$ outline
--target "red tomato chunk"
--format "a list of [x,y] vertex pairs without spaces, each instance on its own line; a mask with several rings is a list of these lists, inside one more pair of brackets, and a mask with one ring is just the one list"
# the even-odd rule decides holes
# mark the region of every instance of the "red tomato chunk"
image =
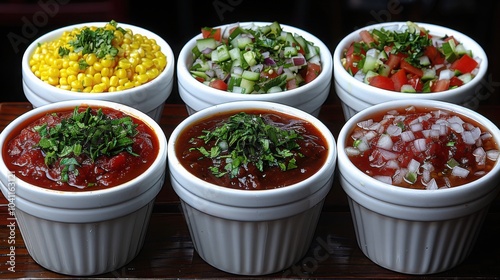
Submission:
[[[76,191],[95,190],[112,187],[121,184],[138,176],[151,166],[156,157],[159,144],[157,138],[149,126],[140,120],[131,118],[136,125],[137,134],[133,139],[132,150],[137,156],[125,151],[119,153],[115,155],[101,156],[94,160],[84,153],[74,157],[80,164],[75,167],[77,171],[68,173],[68,182],[61,182],[63,166],[60,161],[50,165],[45,164],[45,156],[38,144],[42,136],[33,128],[46,124],[49,128],[57,125],[72,115],[73,110],[66,110],[51,114],[43,115],[31,123],[25,123],[19,131],[13,134],[12,139],[3,148],[3,155],[7,160],[6,165],[16,176],[29,183],[42,187],[64,191]],[[114,120],[126,116],[123,112],[108,108],[102,108],[103,114]]]
[[498,158],[498,146],[491,134],[478,124],[462,116],[441,110],[430,111],[427,109],[411,107],[395,110],[378,115],[360,122],[352,131],[345,150],[351,160],[360,170],[373,177],[389,184],[403,187],[419,189],[435,189],[459,186],[480,178],[492,169]]

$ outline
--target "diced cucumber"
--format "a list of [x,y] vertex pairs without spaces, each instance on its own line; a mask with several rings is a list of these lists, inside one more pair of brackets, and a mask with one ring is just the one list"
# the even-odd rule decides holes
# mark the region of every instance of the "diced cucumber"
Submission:
[[420,65],[425,66],[429,66],[431,64],[430,60],[428,56],[424,55],[425,56],[421,56],[419,59],[419,61]]
[[464,74],[463,74],[457,77],[464,83],[464,84],[470,82],[473,78],[474,76],[470,73],[466,73]]
[[208,48],[212,50],[216,49],[217,45],[216,40],[213,38],[206,38],[202,39],[198,39],[196,42],[197,47],[200,52],[204,52],[202,51]]
[[267,93],[270,93],[281,92],[284,90],[280,89],[282,88],[278,86],[274,86],[267,90]]
[[243,78],[241,81],[240,86],[241,87],[244,89],[242,93],[248,94],[252,92],[254,87],[255,83],[254,81],[251,81]]
[[223,45],[218,46],[214,52],[216,52],[218,57],[218,61],[220,62],[225,61],[230,59],[230,56],[229,51],[227,46],[223,44]]
[[308,53],[309,52],[308,48],[308,44],[307,40],[302,37],[302,36],[295,34],[294,36],[296,41],[301,47],[304,51],[304,53]]
[[246,62],[249,66],[255,66],[253,65],[257,64],[256,57],[256,55],[254,51],[248,51],[244,53],[243,52],[243,57]]
[[362,70],[364,73],[368,73],[368,71],[375,71],[377,68],[379,64],[379,59],[378,61],[377,57],[367,55],[365,58],[365,59]]
[[238,47],[240,49],[244,49],[247,45],[252,43],[252,39],[249,37],[243,37],[241,36],[235,39],[236,43],[236,47]]
[[205,79],[203,80],[208,80],[209,78],[206,74],[205,72],[199,71],[190,71],[191,74],[195,77],[199,77]]
[[282,29],[279,23],[275,21],[276,22],[274,22],[270,25],[271,31],[272,32],[277,35],[281,33],[282,31]]
[[380,53],[379,53],[377,58],[380,60],[384,61],[388,59],[388,56],[386,52],[384,51],[380,51]]
[[244,30],[239,26],[235,28],[234,29],[230,35],[229,34],[228,41],[231,42],[237,37],[241,34],[244,33]]
[[239,48],[233,48],[229,50],[229,54],[232,60],[237,60],[241,59],[241,53]]
[[242,79],[241,77],[237,75],[231,74],[231,75],[228,82],[228,91],[233,91],[235,87],[239,87],[240,84]]
[[448,40],[442,44],[442,49],[444,56],[445,54],[445,59],[449,62],[453,62],[458,57],[456,51],[456,45],[454,40]]
[[417,91],[413,88],[414,87],[408,84],[405,84],[401,86],[401,92],[406,93],[414,93]]
[[290,57],[294,56],[298,54],[298,52],[296,48],[297,47],[292,47],[288,46],[284,48],[284,56],[286,57]]
[[253,81],[255,81],[259,80],[260,74],[259,72],[253,72],[248,70],[244,70],[242,74],[242,78],[248,80]]
[[288,32],[287,31],[285,39],[287,42],[286,46],[292,46],[292,47],[297,45],[298,43],[295,39],[292,33]]
[[369,70],[366,74],[363,81],[365,82],[363,83],[369,84],[370,79],[375,76],[376,76],[380,75],[376,72],[375,71]]
[[313,45],[313,43],[309,42],[307,44],[307,52],[305,54],[306,60],[308,60],[317,55],[320,55],[320,51],[318,46]]
[[391,70],[389,65],[383,64],[381,64],[378,70],[378,74],[382,76],[388,77],[390,73]]
[[426,68],[422,69],[423,73],[422,80],[430,80],[436,78],[436,70],[433,68]]
[[469,56],[473,57],[472,55],[472,51],[465,48],[466,47],[462,44],[458,44],[457,46],[456,44],[455,50],[458,55],[461,56],[465,54],[469,55]]

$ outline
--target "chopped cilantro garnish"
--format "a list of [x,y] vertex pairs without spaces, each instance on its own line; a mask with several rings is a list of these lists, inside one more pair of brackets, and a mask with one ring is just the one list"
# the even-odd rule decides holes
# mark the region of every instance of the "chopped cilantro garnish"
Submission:
[[297,151],[300,147],[296,140],[303,138],[297,131],[282,129],[274,125],[266,123],[265,119],[260,115],[249,114],[242,112],[232,116],[224,123],[212,130],[206,132],[197,138],[204,140],[205,145],[211,141],[215,141],[213,146],[208,150],[204,147],[192,148],[199,151],[204,157],[213,159],[214,165],[210,167],[211,172],[217,177],[221,177],[227,174],[232,178],[237,177],[239,168],[251,163],[255,165],[259,171],[263,172],[266,167],[279,167],[282,171],[297,168],[296,161],[296,157],[301,157],[304,155]]
[[78,176],[77,166],[81,165],[81,159],[80,155],[85,155],[93,161],[103,155],[112,156],[124,151],[136,156],[138,155],[132,151],[133,137],[137,134],[136,125],[131,118],[127,116],[117,119],[111,119],[99,109],[94,112],[89,108],[80,113],[76,106],[70,118],[62,119],[60,123],[54,126],[50,127],[45,123],[34,128],[41,136],[38,145],[45,155],[45,164],[49,166],[58,162],[62,168],[61,173],[61,182],[67,182],[70,171]]

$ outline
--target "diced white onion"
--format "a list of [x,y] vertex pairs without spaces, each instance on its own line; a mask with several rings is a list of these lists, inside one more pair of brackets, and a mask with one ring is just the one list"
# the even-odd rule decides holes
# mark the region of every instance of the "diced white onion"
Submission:
[[423,138],[419,138],[413,141],[413,142],[415,149],[419,152],[424,152],[427,148],[426,140]]
[[391,177],[389,176],[388,176],[377,175],[372,177],[378,180],[387,184],[392,184],[393,182]]
[[458,177],[465,178],[468,176],[469,172],[469,170],[461,167],[460,166],[457,166],[453,167],[451,174]]
[[493,161],[497,161],[499,157],[499,150],[492,150],[494,149],[486,151],[487,158]]
[[401,139],[405,142],[409,142],[414,140],[415,138],[414,134],[410,131],[408,130],[401,133]]
[[434,178],[432,178],[428,183],[426,186],[426,190],[437,190],[438,188],[438,186]]
[[346,146],[345,151],[348,157],[349,156],[356,156],[360,154],[361,154],[360,150],[356,148],[352,147],[347,147]]
[[377,142],[377,147],[388,150],[391,150],[393,145],[393,142],[390,136],[386,134],[382,134],[379,138]]

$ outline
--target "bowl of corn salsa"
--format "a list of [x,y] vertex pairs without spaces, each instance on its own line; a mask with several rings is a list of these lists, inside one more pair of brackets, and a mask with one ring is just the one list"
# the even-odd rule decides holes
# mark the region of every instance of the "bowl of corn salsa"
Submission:
[[464,261],[472,250],[488,209],[499,193],[500,175],[500,166],[498,162],[500,131],[490,120],[476,112],[460,105],[436,100],[408,99],[385,102],[360,111],[347,121],[341,130],[337,139],[340,183],[348,198],[358,244],[363,253],[371,260],[382,267],[402,273],[413,274],[428,274],[441,272],[452,268]]
[[333,67],[330,49],[319,38],[302,29],[277,22],[239,22],[219,26],[207,27],[200,27],[200,32],[185,44],[179,54],[177,64],[177,75],[179,94],[185,104],[189,114],[217,104],[235,101],[265,101],[281,103],[295,107],[317,116],[330,91]]
[[334,69],[334,84],[336,93],[342,103],[344,117],[348,119],[361,110],[382,102],[400,99],[429,99],[445,101],[463,105],[472,109],[477,108],[485,77],[488,66],[488,59],[482,47],[470,37],[456,30],[441,26],[428,23],[410,22],[386,22],[360,28],[350,33],[341,40],[335,49],[333,57]]
[[172,92],[175,60],[172,49],[166,41],[156,34],[138,26],[111,21],[109,22],[89,22],[66,26],[50,32],[34,40],[27,48],[22,59],[22,74],[24,94],[35,108],[55,102],[78,99],[83,100],[88,99],[112,101],[131,106],[147,114],[158,122],[160,118],[164,103]]

